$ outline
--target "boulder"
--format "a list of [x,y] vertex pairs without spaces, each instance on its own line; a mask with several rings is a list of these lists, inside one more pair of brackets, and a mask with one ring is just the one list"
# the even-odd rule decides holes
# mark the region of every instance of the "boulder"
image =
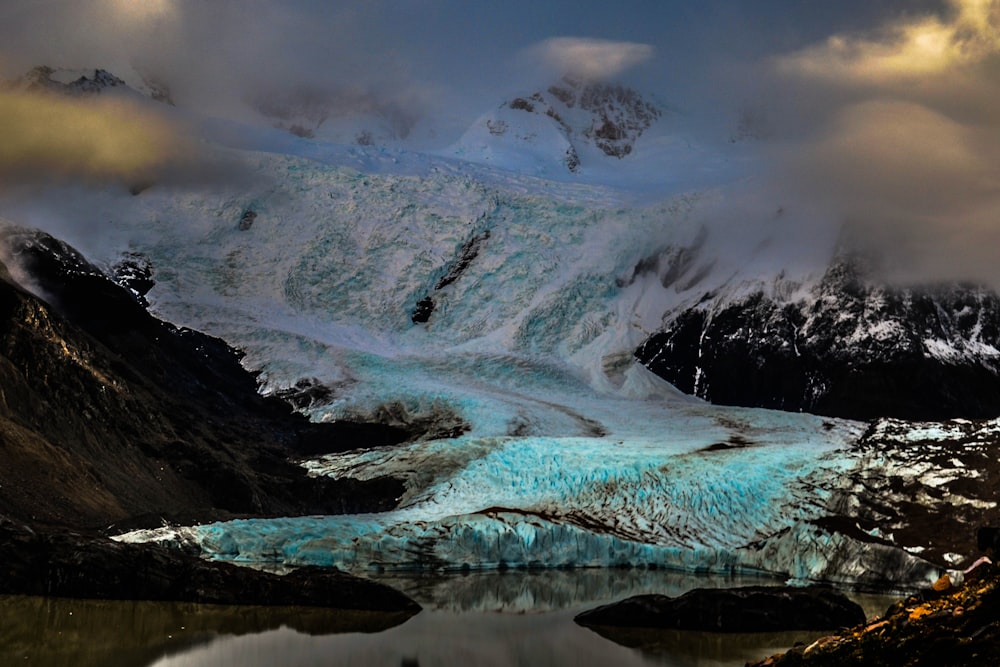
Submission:
[[865,616],[861,607],[833,589],[826,587],[799,588],[783,586],[754,586],[729,589],[696,589],[675,598],[661,595],[641,595],[581,613],[574,619],[579,625],[654,628],[734,633],[749,632],[774,632],[792,630],[827,630],[864,623]]

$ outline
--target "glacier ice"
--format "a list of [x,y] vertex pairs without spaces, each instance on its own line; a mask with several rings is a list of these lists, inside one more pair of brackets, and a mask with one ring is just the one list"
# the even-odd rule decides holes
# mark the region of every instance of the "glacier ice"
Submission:
[[[378,515],[251,520],[132,533],[119,539],[187,541],[209,556],[252,564],[322,564],[354,569],[469,568],[646,565],[693,570],[773,572],[800,579],[918,581],[935,575],[932,565],[891,544],[867,542],[817,524],[845,494],[840,482],[863,461],[850,450],[863,425],[794,414],[714,407],[682,395],[630,361],[632,349],[661,324],[662,313],[724,287],[739,293],[759,288],[761,267],[781,267],[781,259],[755,254],[745,273],[725,262],[707,263],[698,284],[664,285],[658,276],[635,271],[643,260],[667,249],[695,245],[716,197],[709,187],[693,193],[680,173],[663,173],[658,189],[635,192],[578,180],[553,181],[437,157],[366,147],[344,147],[240,131],[223,150],[256,178],[210,189],[150,188],[137,197],[116,189],[64,188],[28,208],[4,199],[0,214],[64,237],[94,260],[112,268],[126,252],[141,253],[154,267],[156,286],[146,295],[154,312],[169,321],[220,336],[246,352],[245,365],[261,372],[264,391],[277,391],[307,376],[330,387],[330,402],[305,408],[315,421],[370,415],[390,402],[418,415],[446,406],[471,426],[463,437],[331,456],[303,463],[312,473],[367,478],[393,474],[406,480],[406,493],[396,511]],[[458,278],[435,289],[470,238],[486,239]],[[719,155],[686,156],[722,180],[734,177]],[[416,303],[433,291],[436,307],[427,324],[415,326],[410,317]],[[787,290],[802,276],[782,275],[768,283]],[[249,207],[258,214],[250,228],[240,229],[240,219]],[[718,234],[700,252],[712,253]]]
[[[405,445],[397,451],[360,451],[326,457],[308,464],[314,473],[363,477],[382,474],[410,475],[402,508],[379,515],[248,520],[130,534],[121,539],[183,541],[213,557],[256,565],[319,565],[353,569],[449,570],[464,569],[643,566],[707,572],[772,573],[795,579],[906,586],[937,578],[940,569],[902,550],[824,530],[811,522],[826,516],[835,483],[852,465],[842,448],[825,441],[809,440],[808,417],[791,416],[791,426],[784,435],[775,424],[775,435],[802,441],[726,449],[693,446],[689,434],[676,445],[637,441],[620,443],[602,438],[472,438]],[[841,439],[859,435],[849,422],[836,429]],[[681,419],[680,434],[688,434],[693,422]],[[708,429],[704,445],[715,440]]]

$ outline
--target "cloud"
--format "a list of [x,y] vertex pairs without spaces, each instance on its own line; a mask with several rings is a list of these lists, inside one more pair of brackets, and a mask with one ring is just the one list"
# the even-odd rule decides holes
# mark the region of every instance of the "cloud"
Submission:
[[629,69],[650,59],[654,54],[654,49],[651,45],[638,43],[573,37],[559,37],[546,40],[528,50],[545,65],[554,70],[556,75],[569,75],[589,80],[607,79],[616,76]]
[[144,106],[122,99],[99,96],[76,98],[49,93],[12,92],[0,92],[0,182],[6,185],[49,184],[62,181],[121,182],[134,187],[165,181],[189,181],[209,177],[212,161],[202,157],[181,128]]
[[178,8],[176,0],[143,0],[138,2],[134,0],[104,0],[103,11],[113,16],[118,20],[135,25],[150,21],[176,18]]
[[1000,51],[1000,4],[992,0],[950,0],[951,16],[947,18],[935,15],[903,20],[885,26],[873,36],[864,37],[835,35],[822,44],[792,55],[778,59],[779,67],[788,72],[839,83],[890,85],[901,83],[921,83],[925,77],[933,77],[955,72],[957,68],[975,64]]
[[853,239],[881,252],[892,275],[914,281],[923,277],[938,279],[1000,279],[995,252],[1000,237],[1000,145],[989,128],[960,123],[939,112],[909,101],[871,100],[848,105],[837,112],[821,133],[805,142],[783,146],[775,153],[785,185],[809,200],[837,213],[840,220],[849,223]]
[[981,280],[1000,286],[1000,117],[1000,88],[996,65],[1000,50],[1000,0],[950,0],[947,13],[904,17],[865,34],[835,35],[822,43],[770,60],[765,74],[778,92],[771,98],[772,126],[780,129],[769,153],[772,179],[789,199],[812,202],[848,226],[852,239],[879,253],[890,276],[905,280]]
[[247,120],[244,98],[265,88],[309,86],[336,88],[348,86],[380,91],[401,88],[414,78],[407,70],[410,60],[393,52],[392,41],[372,29],[371,24],[385,13],[382,0],[335,3],[253,0],[50,0],[5,0],[0,10],[0,51],[4,56],[8,77],[17,75],[38,64],[68,69],[104,68],[130,81],[132,69],[168,83],[178,105],[195,107],[204,113]]
[[[317,99],[336,113],[404,109],[407,123],[423,112],[444,138],[455,138],[482,112],[512,92],[547,83],[567,73],[587,78],[622,77],[684,110],[700,137],[730,136],[721,117],[742,105],[746,134],[767,135],[768,179],[758,164],[752,168],[767,194],[748,198],[768,217],[778,205],[787,208],[781,224],[791,224],[794,201],[821,220],[849,220],[893,257],[893,263],[937,277],[1000,276],[991,248],[1000,247],[999,210],[993,187],[1000,158],[1000,49],[999,0],[845,0],[834,3],[787,2],[627,3],[609,22],[606,4],[597,1],[499,4],[441,0],[343,0],[335,3],[316,0],[3,0],[0,4],[0,62],[14,77],[39,63],[72,69],[103,67],[130,81],[129,68],[166,83],[179,106],[230,119],[261,122],[246,100],[281,103]],[[71,112],[48,123],[47,140],[36,139],[27,174],[107,180],[148,172],[180,179],[202,158],[176,149],[178,132],[146,114],[107,110],[121,135],[135,136],[116,159],[100,158],[100,146],[78,147],[88,140]],[[15,178],[10,159],[0,167],[0,179]],[[15,134],[9,123],[0,129],[0,142]],[[453,113],[449,135],[439,124]],[[734,198],[732,220],[740,220],[739,202]],[[942,261],[934,250],[959,258]],[[769,58],[777,44],[786,52]]]

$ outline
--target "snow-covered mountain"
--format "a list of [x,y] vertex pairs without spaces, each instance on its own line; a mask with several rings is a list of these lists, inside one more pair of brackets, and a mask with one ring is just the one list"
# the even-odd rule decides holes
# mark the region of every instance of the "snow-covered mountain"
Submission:
[[[896,287],[876,281],[856,258],[837,256],[820,280],[787,291],[749,290],[732,297],[723,289],[667,314],[665,325],[638,348],[635,355],[644,365],[685,392],[719,404],[771,408],[864,419],[891,416],[913,419],[986,418],[997,416],[1000,397],[1000,297],[985,286],[954,284]],[[695,248],[661,271],[663,282],[697,281],[697,269],[689,265]]]
[[543,165],[558,165],[572,173],[578,172],[584,164],[606,157],[625,158],[633,152],[639,139],[665,112],[660,106],[647,100],[636,90],[620,85],[601,82],[588,82],[568,76],[544,90],[513,98],[479,118],[451,150],[463,158],[504,163],[531,155]]
[[[852,285],[829,265],[838,238],[797,224],[800,212],[773,205],[782,214],[761,223],[773,237],[768,244],[743,242],[756,237],[751,219],[735,234],[714,227],[712,217],[734,179],[742,177],[741,146],[703,146],[669,133],[655,134],[656,107],[616,89],[569,85],[516,99],[482,122],[456,148],[430,153],[310,140],[280,131],[205,120],[204,139],[254,177],[208,188],[154,186],[136,195],[114,185],[101,189],[64,186],[0,204],[0,215],[66,239],[110,274],[123,265],[153,279],[137,283],[156,315],[207,332],[245,350],[244,365],[261,373],[262,391],[290,396],[313,421],[374,418],[395,425],[419,423],[432,436],[384,449],[312,455],[301,463],[313,474],[360,480],[403,479],[404,492],[393,512],[338,517],[252,520],[130,534],[124,538],[193,544],[208,556],[252,564],[321,564],[364,569],[639,565],[718,571],[769,571],[794,578],[911,586],[975,556],[970,526],[937,530],[956,503],[979,509],[982,521],[995,518],[997,502],[991,488],[962,482],[981,474],[958,451],[946,461],[927,453],[974,436],[982,441],[994,425],[956,423],[914,426],[926,447],[897,447],[907,437],[865,423],[801,413],[724,407],[684,395],[633,357],[655,334],[698,337],[705,331],[680,326],[698,312],[734,311],[724,334],[757,341],[757,322],[782,317],[800,329],[815,320],[815,330],[850,340],[854,317],[868,317],[861,332],[907,326],[944,303],[954,328],[920,332],[977,356],[991,345],[985,314],[996,300],[985,292],[959,290],[924,307],[913,294]],[[949,503],[925,503],[919,522],[904,522],[904,500],[882,515],[865,482],[883,461],[871,452],[893,451],[893,469],[913,496],[948,497]],[[753,349],[757,369],[785,353],[786,328]],[[571,146],[581,159],[574,175],[564,161]],[[494,135],[485,120],[517,121]]]
[[[566,77],[546,89],[512,98],[478,118],[456,143],[443,149],[443,154],[454,154],[466,159],[522,169],[531,160],[540,171],[557,164],[560,171],[579,172],[583,163],[610,157],[621,159],[632,153],[639,139],[664,113],[661,106],[647,100],[637,91],[619,84],[592,82]],[[344,144],[406,147],[422,140],[413,136],[421,130],[426,134],[434,134],[433,119],[422,119],[424,111],[416,100],[405,101],[347,88],[336,90],[302,87],[289,90],[260,92],[248,97],[247,102],[270,125],[300,137]]]
[[173,104],[169,87],[154,77],[129,71],[129,82],[104,69],[82,70],[63,69],[40,65],[20,76],[1,84],[8,89],[31,92],[50,92],[72,95],[94,95],[113,90],[119,92],[130,91],[166,104]]

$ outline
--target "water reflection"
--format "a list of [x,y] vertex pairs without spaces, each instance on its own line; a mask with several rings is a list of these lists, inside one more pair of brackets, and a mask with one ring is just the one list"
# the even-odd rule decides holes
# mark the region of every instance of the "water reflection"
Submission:
[[183,603],[77,600],[0,595],[0,665],[21,664],[50,667],[145,667],[168,655],[183,654],[224,637],[236,638],[282,629],[304,636],[332,635],[338,633],[378,633],[406,621],[412,615],[330,610],[311,608],[237,607]]
[[744,665],[750,658],[761,658],[786,650],[799,642],[810,643],[830,632],[807,631],[756,633],[716,633],[664,630],[600,627],[593,627],[592,631],[617,644],[636,649],[649,658],[651,663],[671,665],[677,667],[704,667],[708,665]]
[[[313,609],[279,609],[155,603],[78,601],[12,597],[0,598],[0,664],[63,665],[127,667],[259,667],[275,665],[302,667],[348,665],[393,667],[555,665],[685,666],[742,665],[748,658],[763,657],[798,641],[809,641],[818,634],[724,635],[700,633],[622,631],[606,637],[573,623],[573,617],[582,610],[640,593],[680,594],[695,587],[748,585],[775,582],[727,577],[705,577],[649,570],[514,571],[443,576],[389,576],[379,579],[409,594],[426,608],[416,617]],[[883,598],[867,598],[868,613],[883,610],[888,601]]]
[[436,574],[387,574],[373,578],[407,594],[427,609],[456,612],[540,613],[566,609],[580,609],[644,593],[657,593],[674,597],[697,587],[728,587],[759,584],[777,584],[781,581],[771,578],[725,575],[705,575],[639,568],[624,568],[618,569],[590,568],[567,570],[513,570],[481,572],[443,576]]

